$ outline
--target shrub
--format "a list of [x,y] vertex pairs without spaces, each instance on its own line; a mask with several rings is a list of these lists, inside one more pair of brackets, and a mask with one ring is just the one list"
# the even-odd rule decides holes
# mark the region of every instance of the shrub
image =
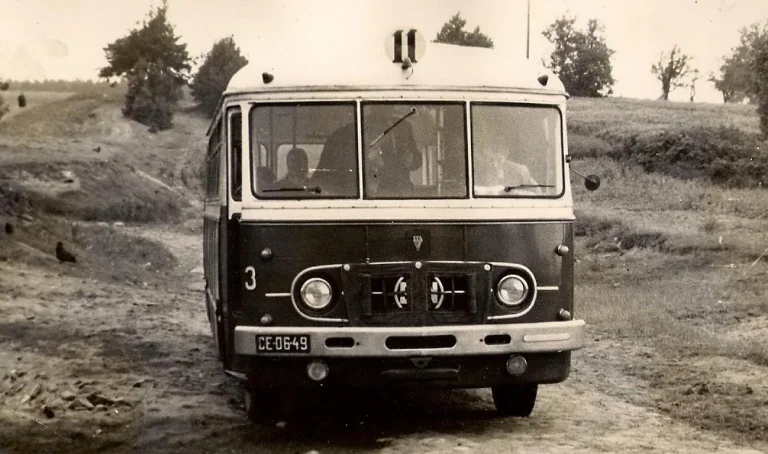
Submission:
[[590,158],[595,158],[612,155],[614,151],[614,147],[606,141],[597,137],[578,134],[569,134],[568,140],[569,154],[575,159]]
[[684,179],[704,178],[721,185],[736,187],[752,187],[768,185],[768,156],[760,150],[762,144],[757,136],[748,134],[734,127],[706,128],[696,127],[674,131],[666,131],[659,133],[635,134],[625,140],[618,154],[619,159],[639,165],[648,172],[658,172]]
[[1,119],[8,113],[10,109],[8,105],[5,101],[1,95],[0,97],[0,119]]

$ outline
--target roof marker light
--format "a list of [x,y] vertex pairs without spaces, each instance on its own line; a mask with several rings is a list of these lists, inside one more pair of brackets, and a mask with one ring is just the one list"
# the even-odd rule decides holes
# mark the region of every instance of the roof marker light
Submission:
[[270,83],[274,80],[274,76],[272,74],[265,72],[263,73],[262,74],[262,79],[265,84],[269,84]]
[[537,80],[542,86],[546,86],[548,82],[548,75],[544,74],[545,75],[540,75]]

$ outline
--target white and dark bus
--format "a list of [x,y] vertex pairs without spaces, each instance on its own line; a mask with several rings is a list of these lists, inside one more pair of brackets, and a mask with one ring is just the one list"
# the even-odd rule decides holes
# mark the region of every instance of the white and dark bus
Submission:
[[368,46],[361,40],[358,55],[323,55],[296,47],[277,61],[252,62],[232,77],[210,126],[204,220],[204,254],[207,314],[224,369],[247,380],[246,409],[251,419],[274,407],[285,394],[327,387],[413,386],[463,388],[490,387],[499,413],[527,417],[534,407],[539,384],[562,382],[569,375],[571,352],[584,346],[585,321],[573,317],[573,210],[565,119],[567,93],[555,74],[527,60],[512,61],[493,50],[427,43],[406,29]]

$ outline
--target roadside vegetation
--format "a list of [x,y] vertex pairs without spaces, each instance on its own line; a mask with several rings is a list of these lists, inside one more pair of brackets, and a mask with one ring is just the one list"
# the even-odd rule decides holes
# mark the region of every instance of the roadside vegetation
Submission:
[[579,172],[600,174],[603,184],[596,192],[586,192],[579,177],[572,177],[577,210],[576,289],[578,315],[589,323],[594,342],[587,349],[604,349],[614,367],[642,380],[647,388],[643,393],[632,393],[630,398],[700,427],[760,441],[768,440],[768,415],[764,413],[765,369],[768,365],[768,294],[765,284],[768,279],[768,163],[754,106],[689,104],[615,99],[571,99],[569,106],[569,147],[574,158],[571,166]]

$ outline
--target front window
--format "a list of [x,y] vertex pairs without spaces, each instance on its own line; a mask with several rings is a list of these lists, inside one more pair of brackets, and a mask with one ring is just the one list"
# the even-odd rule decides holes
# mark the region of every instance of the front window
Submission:
[[251,110],[251,144],[255,195],[260,198],[358,198],[358,178],[356,118],[354,103],[344,103],[259,105]]
[[562,153],[560,118],[559,111],[553,107],[487,104],[473,104],[472,108],[473,164],[474,195],[478,197],[505,197],[556,196],[561,194],[563,190]]
[[362,106],[364,165],[364,193],[366,199],[410,199],[467,198],[465,119],[463,103],[367,103]]
[[[362,102],[360,120],[356,115],[356,104],[352,102],[322,103],[288,103],[256,105],[250,112],[252,173],[254,193],[259,198],[297,199],[340,198],[360,199],[360,172],[364,199],[464,199],[468,197],[466,104],[459,102],[377,102]],[[487,103],[471,103],[471,127],[473,158],[473,196],[478,197],[556,197],[562,194],[564,186],[560,111],[556,107]],[[362,163],[358,163],[358,142],[361,146]],[[358,138],[358,119],[363,136]]]

